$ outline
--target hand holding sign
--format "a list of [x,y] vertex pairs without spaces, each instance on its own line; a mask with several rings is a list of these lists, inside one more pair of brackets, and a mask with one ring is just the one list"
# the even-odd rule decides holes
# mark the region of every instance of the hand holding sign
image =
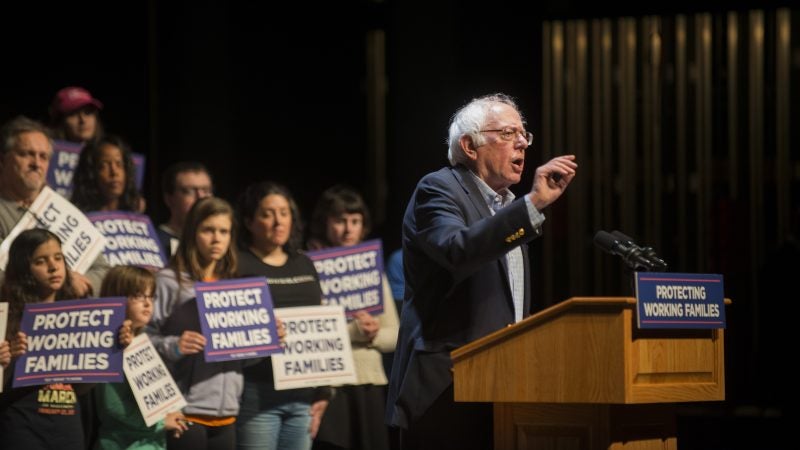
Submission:
[[367,312],[363,310],[356,312],[353,317],[357,322],[358,329],[365,338],[370,341],[375,338],[380,328],[380,321]]
[[197,332],[188,330],[183,332],[178,342],[178,349],[180,354],[187,355],[195,354],[201,352],[204,348],[206,344],[206,340],[204,336]]
[[92,295],[93,291],[91,283],[87,277],[77,272],[71,271],[71,284],[76,296],[80,298],[84,298]]
[[11,341],[10,346],[11,354],[12,358],[17,358],[25,354],[27,350],[27,336],[24,332],[20,331]]
[[119,333],[119,341],[120,345],[124,348],[130,345],[132,341],[133,337],[132,328],[131,330],[132,321],[126,318],[120,328]]

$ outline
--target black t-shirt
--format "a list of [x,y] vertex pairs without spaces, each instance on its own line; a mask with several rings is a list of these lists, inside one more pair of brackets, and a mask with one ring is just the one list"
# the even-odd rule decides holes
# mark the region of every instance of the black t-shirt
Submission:
[[[317,306],[321,304],[322,294],[319,282],[319,276],[312,262],[306,255],[299,253],[290,253],[287,262],[282,266],[273,266],[266,264],[249,250],[239,247],[238,252],[238,272],[241,277],[262,276],[266,277],[273,303],[276,308],[307,306]],[[265,382],[273,386],[273,378],[271,362],[271,358],[266,358],[263,362],[244,368],[245,380]]]
[[77,396],[71,384],[52,384],[11,389],[9,384],[0,395],[0,449],[51,450],[84,450],[83,428]]

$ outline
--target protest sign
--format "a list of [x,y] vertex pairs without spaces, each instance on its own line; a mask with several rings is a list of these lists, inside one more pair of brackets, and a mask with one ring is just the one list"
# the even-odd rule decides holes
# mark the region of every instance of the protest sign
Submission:
[[320,284],[323,294],[322,305],[340,305],[344,308],[346,316],[350,319],[357,311],[364,310],[372,314],[379,314],[383,312],[383,266],[382,245],[380,240],[370,240],[354,246],[333,248],[311,252],[307,254],[314,264],[320,278]]
[[357,382],[349,336],[342,306],[332,306],[320,306],[281,308],[275,309],[275,316],[283,322],[286,328],[286,343],[283,354],[272,355],[272,361],[275,389],[279,390],[305,387],[350,384]]
[[272,315],[273,304],[265,277],[227,280],[209,283],[197,282],[195,288],[202,332],[208,343],[204,348],[206,362],[232,360],[261,357],[281,351],[274,319]]
[[66,198],[70,198],[72,190],[74,173],[77,166],[82,148],[82,144],[59,140],[53,140],[53,152],[46,175],[47,185]]
[[103,252],[106,259],[111,266],[128,265],[158,269],[165,267],[167,259],[164,255],[154,227],[150,218],[146,215],[122,211],[105,211],[86,214],[88,218],[107,240]]
[[79,273],[86,273],[105,246],[105,239],[82,212],[64,198],[48,187],[44,187],[31,206],[0,245],[0,269],[5,270],[8,260],[8,254],[11,243],[20,233],[28,229],[37,228],[45,228],[57,235],[61,241],[62,252],[67,263],[71,269]]
[[26,304],[19,329],[27,335],[27,352],[19,357],[15,365],[13,387],[54,383],[122,382],[122,351],[118,343],[118,331],[124,319],[127,300],[121,297],[110,298],[69,300],[52,303]]
[[180,410],[186,406],[186,402],[173,378],[146,334],[140,334],[134,338],[131,344],[123,352],[123,369],[129,385],[145,422],[147,426],[152,426],[166,417],[168,413]]

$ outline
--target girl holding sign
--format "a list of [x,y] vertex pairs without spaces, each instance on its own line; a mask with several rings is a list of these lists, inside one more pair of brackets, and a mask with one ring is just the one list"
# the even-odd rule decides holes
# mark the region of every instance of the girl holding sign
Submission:
[[[166,419],[149,428],[140,414],[135,413],[139,408],[127,382],[99,384],[94,391],[96,408],[99,423],[97,429],[98,435],[94,448],[100,450],[128,449],[133,448],[162,449],[166,448],[167,431],[172,431],[174,436],[178,437],[188,429],[182,413],[176,412],[168,414]],[[153,297],[155,286],[155,276],[147,269],[131,266],[118,266],[111,269],[104,278],[101,290],[101,297],[127,297],[127,318],[130,322],[130,328],[133,335],[140,334],[151,318],[153,309]]]
[[167,364],[187,403],[184,412],[187,419],[195,424],[178,439],[171,435],[167,437],[168,449],[211,450],[233,450],[237,444],[235,426],[243,384],[240,361],[206,363],[203,355],[206,339],[201,333],[194,283],[198,281],[212,281],[234,278],[237,270],[236,256],[230,247],[233,234],[233,210],[226,201],[215,197],[209,197],[196,201],[187,217],[178,249],[169,267],[157,273],[153,316],[146,330],[153,344]]
[[[321,305],[322,294],[317,273],[311,260],[299,251],[302,232],[298,207],[288,189],[275,183],[261,182],[249,186],[239,199],[240,228],[239,257],[239,271],[242,276],[266,276],[275,308]],[[245,369],[245,385],[241,411],[238,422],[237,436],[239,449],[265,450],[284,449],[294,450],[309,449],[327,405],[331,390],[327,388],[309,388],[275,391],[271,358],[267,358]]]
[[[393,352],[396,345],[399,321],[388,280],[383,276],[384,313],[374,316],[363,310],[356,313],[348,325],[358,383],[337,388],[337,395],[331,402],[314,445],[314,449],[389,449],[387,426],[383,422],[385,406],[387,378],[384,370],[382,353]],[[309,246],[315,249],[352,246],[360,243],[370,231],[370,217],[368,209],[361,195],[353,189],[339,185],[327,189],[318,200],[312,218]]]
[[[55,442],[60,450],[84,450],[84,436],[79,404],[73,385],[61,383],[11,389],[10,376],[0,395],[0,437],[5,448],[34,450],[51,448]],[[10,246],[5,281],[0,291],[0,296],[10,302],[7,332],[8,339],[11,343],[11,355],[15,358],[24,354],[27,348],[27,336],[19,330],[25,303],[46,303],[77,298],[71,286],[70,273],[63,255],[59,238],[49,231],[42,229],[30,229],[19,234]],[[8,372],[13,373],[13,359]]]

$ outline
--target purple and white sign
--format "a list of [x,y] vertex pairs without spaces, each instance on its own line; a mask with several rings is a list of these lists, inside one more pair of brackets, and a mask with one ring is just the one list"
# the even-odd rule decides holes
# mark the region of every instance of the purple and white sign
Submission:
[[[82,149],[82,144],[60,140],[53,140],[53,155],[51,159],[46,177],[48,186],[66,198],[70,197],[73,190],[73,180],[75,171],[77,167]],[[132,152],[131,155],[134,165],[135,173],[135,185],[141,192],[144,175],[144,171],[146,159],[144,155]]]
[[722,275],[715,274],[636,272],[637,317],[639,328],[685,328],[724,328],[726,324]]
[[274,318],[272,298],[264,277],[220,281],[211,283],[199,282],[195,283],[195,289],[202,333],[208,342],[204,350],[205,362],[237,360],[267,356],[282,351]]
[[159,243],[155,228],[150,218],[146,215],[121,211],[87,213],[88,218],[106,239],[103,254],[111,266],[128,265],[159,269],[165,267],[167,260]]
[[322,305],[343,305],[347,319],[351,318],[358,311],[364,310],[372,314],[379,314],[383,312],[383,276],[384,272],[382,250],[382,244],[380,240],[370,240],[354,246],[332,248],[306,253],[313,262],[320,278],[320,284],[323,294]]
[[55,383],[78,383],[119,382],[123,380],[122,361],[123,352],[118,343],[118,332],[124,319],[127,300],[123,297],[71,300],[40,304],[25,304],[20,328],[27,336],[27,352],[16,361],[13,383],[14,388],[25,386]]
[[48,169],[46,177],[48,186],[66,198],[70,197],[72,190],[74,173],[77,166],[82,148],[82,144],[59,140],[53,140],[53,154]]

